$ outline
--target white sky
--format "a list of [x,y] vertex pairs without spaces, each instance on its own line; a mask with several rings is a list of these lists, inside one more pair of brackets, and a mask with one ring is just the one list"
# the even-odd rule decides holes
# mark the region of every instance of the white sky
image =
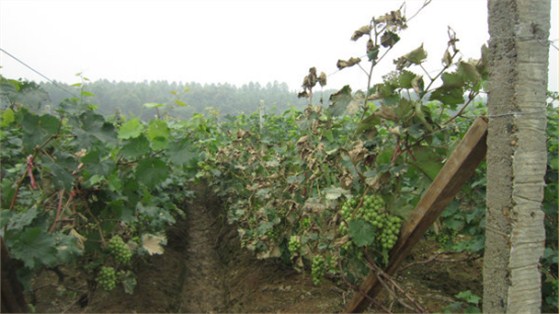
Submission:
[[[292,90],[298,89],[310,66],[330,74],[336,72],[336,60],[365,55],[365,38],[353,43],[349,38],[358,27],[368,24],[372,16],[379,16],[400,6],[404,0],[322,0],[244,1],[240,0],[168,1],[109,1],[0,0],[0,47],[11,53],[53,80],[71,83],[80,81],[75,75],[78,71],[92,80],[103,79],[128,81],[161,80],[186,82],[215,83],[226,82],[239,85],[253,81],[265,84],[275,80],[288,83]],[[428,70],[438,71],[447,41],[447,25],[452,26],[460,40],[458,45],[464,59],[480,57],[480,46],[488,40],[486,0],[433,0],[430,5],[409,23],[409,29],[401,34],[401,40],[375,71],[382,75],[393,69],[392,60],[424,43],[429,58]],[[338,88],[348,83],[355,89],[365,89],[366,76],[355,66],[329,76],[327,88]],[[0,74],[10,78],[23,78],[40,81],[44,79],[0,51]],[[558,51],[551,48],[549,88],[558,90]],[[552,23],[550,39],[558,46],[558,0],[552,0]],[[415,13],[424,0],[407,0],[407,16]]]

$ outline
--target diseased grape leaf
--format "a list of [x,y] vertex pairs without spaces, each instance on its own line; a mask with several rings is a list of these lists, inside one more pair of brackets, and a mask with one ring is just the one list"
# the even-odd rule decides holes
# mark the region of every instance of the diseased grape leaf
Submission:
[[349,85],[345,85],[342,89],[331,95],[329,99],[331,103],[328,109],[331,115],[336,116],[341,115],[346,109],[349,103],[353,100],[352,91]]
[[149,255],[160,255],[164,253],[164,249],[163,247],[167,242],[165,235],[143,234],[142,237],[142,247],[147,251]]
[[356,41],[363,36],[368,34],[371,32],[372,28],[372,26],[370,25],[365,25],[354,31],[354,32],[351,38],[351,40]]
[[423,43],[421,46],[394,61],[394,63],[399,71],[412,65],[418,65],[422,63],[427,57],[427,53],[423,47]]

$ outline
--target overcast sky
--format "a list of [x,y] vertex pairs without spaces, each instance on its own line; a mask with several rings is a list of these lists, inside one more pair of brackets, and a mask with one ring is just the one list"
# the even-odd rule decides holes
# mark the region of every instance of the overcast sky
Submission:
[[[0,47],[23,61],[51,79],[68,83],[80,81],[75,75],[78,71],[92,80],[105,79],[121,81],[163,80],[185,82],[216,83],[225,82],[240,85],[253,81],[263,84],[274,81],[287,82],[292,90],[298,89],[309,67],[314,66],[330,75],[327,87],[338,88],[348,83],[355,89],[363,89],[366,85],[366,77],[357,67],[336,72],[336,60],[365,55],[365,39],[353,43],[349,38],[359,26],[368,24],[371,18],[396,9],[402,4],[403,0],[377,0],[359,1],[343,0],[221,1],[215,0],[187,1],[108,1],[0,0]],[[480,57],[480,46],[488,40],[486,0],[433,0],[431,4],[409,23],[409,29],[401,34],[401,41],[376,70],[379,76],[393,69],[392,60],[422,44],[428,52],[428,70],[437,72],[447,41],[447,27],[451,25],[460,40],[458,46],[464,59]],[[10,78],[23,78],[39,81],[44,79],[0,51],[0,74]],[[550,49],[549,87],[558,91],[558,50]],[[550,38],[558,47],[558,0],[552,0],[552,25]],[[423,4],[425,0],[407,0],[406,13],[409,17]]]

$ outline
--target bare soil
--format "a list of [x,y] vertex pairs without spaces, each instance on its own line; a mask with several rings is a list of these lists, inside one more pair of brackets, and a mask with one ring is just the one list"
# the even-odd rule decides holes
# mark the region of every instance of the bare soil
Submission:
[[[251,312],[322,313],[343,311],[345,303],[352,297],[352,290],[346,285],[325,280],[318,286],[313,285],[309,275],[296,272],[279,260],[258,260],[249,252],[240,248],[235,228],[226,224],[221,203],[205,188],[197,188],[195,200],[186,205],[186,219],[177,223],[168,233],[168,245],[164,254],[151,256],[138,264],[135,271],[138,283],[134,295],[128,295],[119,288],[110,293],[97,289],[93,295],[88,295],[84,281],[67,269],[64,282],[60,283],[54,272],[45,272],[34,281],[35,294],[27,298],[34,304],[35,312],[148,313],[176,312],[180,313],[221,312]],[[407,298],[415,300],[428,312],[436,312],[455,301],[453,295],[465,290],[471,290],[474,294],[481,295],[481,260],[466,260],[460,255],[453,256],[443,255],[434,258],[435,245],[422,240],[395,279],[404,293],[393,294],[385,292],[378,298],[379,304],[371,308],[371,312],[412,312]]]

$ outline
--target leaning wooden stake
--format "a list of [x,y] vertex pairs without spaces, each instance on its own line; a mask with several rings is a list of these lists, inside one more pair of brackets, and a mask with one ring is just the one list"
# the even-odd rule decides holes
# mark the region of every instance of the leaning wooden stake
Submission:
[[[390,253],[389,263],[384,272],[390,275],[395,273],[400,264],[423,235],[459,191],[465,182],[474,174],[475,170],[486,154],[487,119],[479,117],[471,126],[427,191],[417,205],[415,209],[401,230],[399,239]],[[345,310],[346,313],[363,312],[370,305],[370,299],[374,298],[381,289],[381,285],[375,273],[370,273],[362,283],[352,299],[348,304]]]

